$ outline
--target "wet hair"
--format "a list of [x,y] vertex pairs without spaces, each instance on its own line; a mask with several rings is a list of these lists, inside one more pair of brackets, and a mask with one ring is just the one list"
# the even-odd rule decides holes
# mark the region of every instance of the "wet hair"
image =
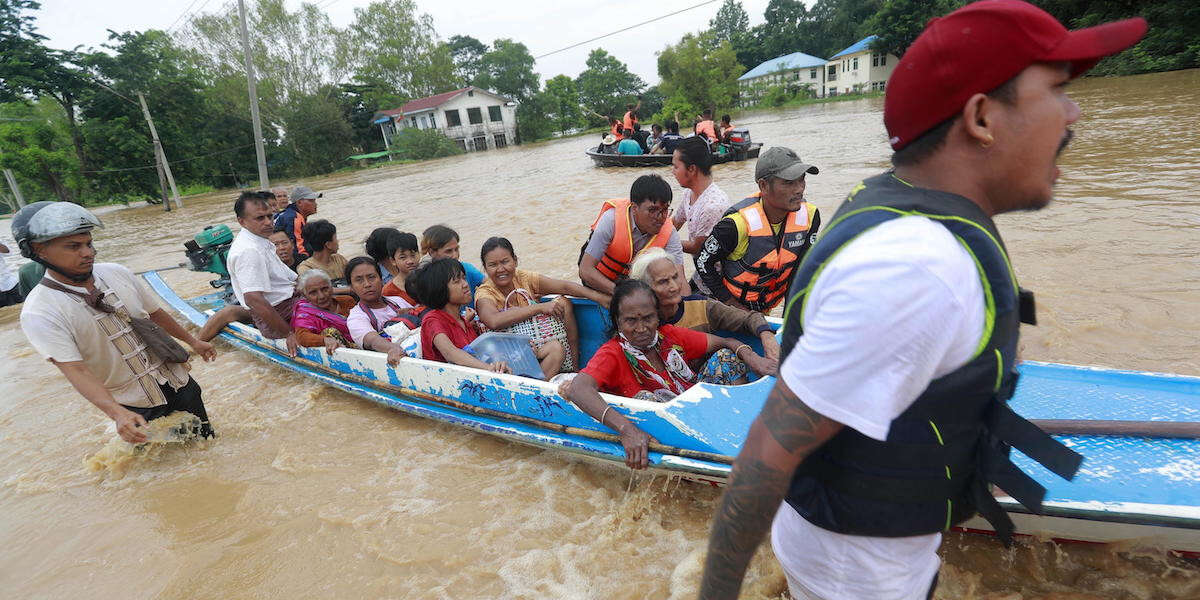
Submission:
[[667,123],[667,129],[670,133],[677,134],[679,133],[679,129],[680,125],[677,121],[672,120]]
[[721,122],[726,123],[730,123],[731,119],[730,115],[726,114],[727,115],[722,115],[721,120]]
[[480,258],[482,263],[486,263],[485,255],[498,248],[502,248],[508,251],[515,260],[516,256],[515,251],[510,241],[505,237],[494,236],[487,239],[481,248]]
[[243,191],[234,202],[234,210],[236,217],[241,218],[245,215],[247,204],[254,203],[264,205],[270,208],[270,201],[274,199],[275,195],[268,191]]
[[371,266],[376,272],[378,275],[379,269],[378,263],[372,258],[368,256],[359,256],[350,259],[345,268],[345,277],[347,281],[351,280],[354,269],[361,265],[366,264]]
[[653,131],[657,131],[661,132],[664,128],[662,126],[656,123],[651,125],[651,127]]
[[636,279],[621,279],[615,286],[609,308],[609,312],[611,323],[609,332],[611,337],[615,337],[618,332],[618,325],[620,317],[620,304],[627,297],[640,292],[648,294],[653,301],[656,312],[659,307],[659,301],[656,295],[647,283]]
[[671,187],[659,175],[650,174],[641,176],[635,180],[631,187],[630,194],[631,203],[638,204],[647,201],[670,204],[672,197]]
[[285,226],[277,226],[273,228],[272,233],[284,233],[285,235],[289,232],[289,228]]
[[306,270],[306,271],[298,275],[296,283],[296,289],[303,293],[309,281],[315,279],[320,279],[326,282],[332,282],[329,276],[324,270],[317,268]]
[[709,148],[708,143],[701,137],[695,136],[684,139],[677,145],[676,150],[680,157],[681,162],[686,166],[695,166],[699,171],[705,175],[710,175],[713,162],[712,153]]
[[632,136],[634,132],[633,130],[629,128],[625,128],[624,130],[623,128],[623,136],[627,137],[631,137]]
[[713,114],[713,110],[711,109],[705,109],[702,114],[705,120],[711,120]]
[[302,232],[306,245],[310,247],[314,252],[324,250],[327,244],[333,240],[336,235],[336,227],[327,220],[322,219],[309,222],[303,226]]
[[[922,134],[903,148],[893,153],[891,160],[894,166],[907,166],[917,164],[931,157],[943,144],[952,126],[961,116],[961,110]],[[1017,102],[1016,83],[1017,77],[1013,77],[985,95],[1005,104],[1012,105]]]
[[430,227],[423,231],[420,246],[420,253],[425,254],[440,249],[451,241],[460,241],[460,237],[456,231],[443,224],[438,224]]
[[366,254],[377,262],[377,263],[392,256],[388,253],[388,240],[390,236],[401,233],[396,228],[390,227],[380,227],[373,230],[365,240],[364,243]]
[[406,250],[414,252],[418,252],[418,241],[414,234],[407,232],[397,232],[387,238],[387,256],[394,257],[397,251]]
[[647,272],[649,265],[661,259],[669,259],[674,267],[674,261],[670,255],[662,248],[658,247],[650,247],[641,252],[633,262],[630,267],[628,275],[628,279],[634,279],[643,281],[649,284]]
[[420,303],[430,308],[439,310],[445,307],[449,302],[448,284],[457,277],[465,277],[465,271],[461,263],[457,260],[445,258],[431,261],[415,270],[410,275],[405,283],[406,291]]

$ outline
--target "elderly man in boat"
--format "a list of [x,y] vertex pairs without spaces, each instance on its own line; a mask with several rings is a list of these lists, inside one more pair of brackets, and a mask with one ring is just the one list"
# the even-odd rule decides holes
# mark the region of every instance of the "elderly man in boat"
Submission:
[[1016,360],[1020,322],[1033,323],[1032,296],[1020,292],[993,217],[1004,212],[1042,209],[1052,201],[1058,159],[1082,111],[1064,90],[1101,58],[1134,45],[1147,30],[1141,18],[1070,32],[1042,9],[1018,0],[982,0],[932,21],[906,52],[888,82],[883,112],[895,168],[856,185],[797,273],[786,308],[779,378],[741,448],[712,528],[700,598],[736,598],[751,556],[767,530],[794,598],[921,600],[934,597],[942,532],[979,512],[1007,542],[1015,528],[987,487],[993,482],[1035,514],[1040,512],[1045,489],[1009,460],[1010,445],[1065,479],[1072,478],[1082,459],[1011,410],[1007,403],[1017,385]]

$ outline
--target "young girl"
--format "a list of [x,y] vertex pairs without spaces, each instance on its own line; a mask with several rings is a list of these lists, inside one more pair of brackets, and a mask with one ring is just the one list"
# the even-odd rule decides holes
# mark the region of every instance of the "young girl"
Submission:
[[387,252],[388,240],[401,232],[391,227],[380,227],[373,230],[363,243],[366,254],[376,262],[381,280],[385,284],[391,281],[397,270],[392,264],[391,255]]
[[474,296],[476,288],[486,279],[485,275],[470,263],[460,261],[460,238],[456,231],[445,225],[440,224],[429,227],[423,232],[420,247],[421,252],[428,257],[422,259],[422,264],[442,258],[451,258],[459,262],[463,268],[472,299],[466,306],[474,308]]
[[414,306],[420,304],[405,290],[405,281],[419,263],[418,243],[415,235],[407,232],[399,232],[388,237],[387,244],[387,253],[396,272],[395,277],[384,286],[383,291],[384,296],[394,296],[403,298]]
[[359,298],[359,303],[351,309],[347,318],[347,326],[354,343],[365,349],[388,353],[388,365],[396,365],[400,358],[407,356],[399,343],[395,343],[382,331],[392,322],[406,315],[413,307],[401,297],[383,297],[381,280],[376,262],[371,257],[356,257],[349,262],[346,271],[352,289]]

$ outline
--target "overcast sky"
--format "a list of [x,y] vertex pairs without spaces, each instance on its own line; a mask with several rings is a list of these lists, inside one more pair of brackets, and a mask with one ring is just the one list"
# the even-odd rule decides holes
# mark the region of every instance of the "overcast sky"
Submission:
[[[498,38],[512,38],[525,44],[534,57],[656,17],[699,4],[704,0],[504,0],[416,0],[420,10],[431,15],[442,40],[456,34],[473,36],[488,44]],[[107,40],[107,29],[121,31],[169,28],[187,9],[214,12],[236,5],[227,0],[42,0],[42,9],[36,13],[38,31],[47,37],[50,47],[70,49],[78,45],[97,47]],[[600,46],[627,64],[631,70],[649,83],[657,82],[656,53],[676,41],[685,33],[705,29],[722,2],[718,1],[539,60],[535,69],[544,80],[562,73],[575,77],[584,67],[589,50]],[[368,5],[371,0],[316,0],[340,28],[352,22],[354,8]],[[762,22],[767,0],[741,0],[753,25]],[[301,0],[285,0],[290,9],[298,6]]]

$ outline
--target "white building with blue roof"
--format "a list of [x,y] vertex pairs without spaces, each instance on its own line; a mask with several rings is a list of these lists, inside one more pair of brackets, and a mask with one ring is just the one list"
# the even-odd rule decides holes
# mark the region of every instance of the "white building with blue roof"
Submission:
[[877,36],[870,35],[832,56],[827,63],[823,97],[852,93],[859,93],[884,90],[887,81],[899,60],[895,55],[873,51],[870,47]]
[[824,88],[824,73],[827,60],[800,52],[795,52],[790,54],[774,58],[764,62],[747,72],[738,79],[741,95],[744,103],[754,103],[769,87],[780,86],[788,87],[791,92],[799,91],[799,87],[808,87],[814,96],[820,96]]

